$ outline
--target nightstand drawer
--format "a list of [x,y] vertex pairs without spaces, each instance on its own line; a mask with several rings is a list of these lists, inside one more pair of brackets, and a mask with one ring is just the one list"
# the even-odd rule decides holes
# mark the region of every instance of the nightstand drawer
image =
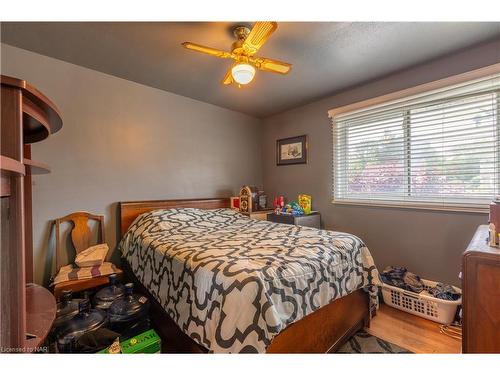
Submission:
[[273,213],[267,214],[267,220],[273,222],[286,224],[293,225],[298,225],[320,229],[320,213],[313,213],[309,215],[298,216],[288,215],[283,215],[285,214],[280,215]]
[[260,220],[267,220],[267,215],[272,212],[274,211],[270,209],[268,209],[266,210],[255,211],[249,212],[239,212],[241,213],[246,216],[247,216],[251,219]]

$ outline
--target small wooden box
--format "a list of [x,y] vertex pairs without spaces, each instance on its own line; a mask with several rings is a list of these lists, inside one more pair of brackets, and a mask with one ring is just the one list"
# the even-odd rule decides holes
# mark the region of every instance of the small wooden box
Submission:
[[243,186],[240,191],[240,203],[239,208],[242,213],[256,211],[259,209],[258,202],[258,189],[253,186]]

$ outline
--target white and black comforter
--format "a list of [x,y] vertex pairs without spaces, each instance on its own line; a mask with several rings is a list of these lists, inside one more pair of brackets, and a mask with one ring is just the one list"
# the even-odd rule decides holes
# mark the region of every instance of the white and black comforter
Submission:
[[336,299],[362,288],[369,288],[379,284],[379,276],[369,251],[359,238],[349,234],[254,220],[231,210],[170,209],[154,211],[138,216],[120,243],[122,255],[130,264],[135,274],[184,332],[211,352],[264,352],[275,336],[287,326]]

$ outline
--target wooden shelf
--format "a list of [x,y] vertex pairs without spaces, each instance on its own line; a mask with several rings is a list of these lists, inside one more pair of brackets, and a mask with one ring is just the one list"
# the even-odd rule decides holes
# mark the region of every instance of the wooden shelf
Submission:
[[16,174],[20,176],[24,176],[25,174],[25,167],[21,162],[11,158],[1,155],[0,156],[0,168],[3,173]]
[[2,75],[1,80],[2,86],[8,86],[17,88],[21,90],[23,94],[22,101],[23,123],[23,139],[24,143],[32,143],[40,141],[46,138],[50,135],[60,130],[62,126],[62,119],[59,110],[53,102],[38,90],[23,80]]
[[1,171],[0,176],[0,197],[7,197],[11,195],[11,178],[18,176],[20,177],[25,176],[25,166],[20,162],[14,159],[1,155],[0,158],[0,167]]
[[23,139],[25,144],[34,143],[46,139],[50,134],[50,129],[48,125],[44,119],[36,114],[36,112],[23,105]]
[[27,337],[25,343],[25,347],[33,349],[41,345],[47,336],[55,319],[57,307],[55,298],[50,292],[50,291],[36,284],[26,284],[26,329],[27,335],[35,335],[31,338]]
[[24,159],[24,164],[26,168],[26,172],[32,175],[43,174],[47,174],[51,172],[50,168],[47,164],[29,159],[25,158]]
[[2,221],[2,232],[0,249],[2,282],[0,286],[2,298],[0,305],[0,319],[2,326],[0,333],[0,347],[22,348],[30,352],[41,345],[47,336],[55,318],[56,312],[56,304],[54,296],[47,290],[37,285],[29,283],[33,280],[32,192],[32,175],[50,173],[50,168],[45,164],[31,160],[31,143],[41,141],[62,128],[62,121],[59,111],[52,101],[24,80],[1,75],[1,120],[2,154],[0,162],[1,176],[2,216],[9,219]]

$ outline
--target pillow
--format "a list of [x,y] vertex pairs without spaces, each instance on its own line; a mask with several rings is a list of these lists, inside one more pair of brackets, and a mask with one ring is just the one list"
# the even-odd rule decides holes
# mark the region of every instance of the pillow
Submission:
[[88,267],[97,266],[101,265],[104,261],[109,250],[108,244],[97,244],[99,245],[92,246],[81,252],[76,256],[75,262],[78,267]]

